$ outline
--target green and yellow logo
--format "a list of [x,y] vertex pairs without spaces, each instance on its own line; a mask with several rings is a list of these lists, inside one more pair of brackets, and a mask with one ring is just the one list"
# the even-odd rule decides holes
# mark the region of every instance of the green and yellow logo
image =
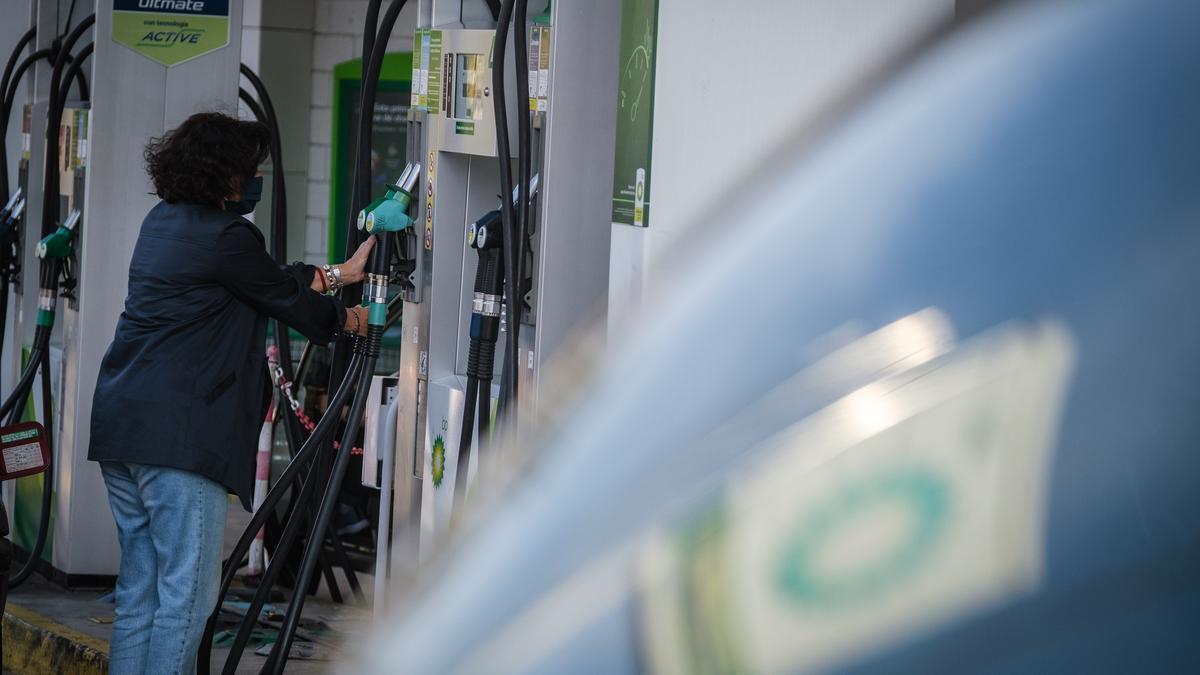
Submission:
[[432,477],[435,488],[440,487],[443,481],[446,461],[444,440],[440,434],[434,439],[432,451]]
[[114,0],[112,16],[112,37],[113,41],[165,66],[172,66],[223,48],[229,43],[229,0]]
[[[900,585],[920,569],[933,555],[947,528],[951,506],[950,485],[934,471],[912,470],[884,474],[869,481],[850,484],[808,514],[803,523],[786,538],[775,571],[775,581],[784,598],[795,604],[836,608],[859,605]],[[909,525],[891,546],[850,569],[834,569],[820,563],[825,548],[841,537],[856,536],[852,529],[867,525],[872,518],[886,517],[889,512],[904,516]]]

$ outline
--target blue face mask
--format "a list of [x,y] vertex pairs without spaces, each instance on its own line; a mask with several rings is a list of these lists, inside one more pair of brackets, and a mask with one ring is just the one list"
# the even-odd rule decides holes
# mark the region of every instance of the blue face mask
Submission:
[[241,199],[238,201],[233,201],[225,200],[224,207],[226,211],[240,215],[246,215],[252,212],[261,198],[263,181],[261,176],[256,176],[243,183],[241,190]]

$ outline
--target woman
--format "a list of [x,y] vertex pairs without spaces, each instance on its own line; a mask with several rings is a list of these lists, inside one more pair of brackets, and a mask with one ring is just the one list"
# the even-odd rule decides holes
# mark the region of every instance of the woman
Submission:
[[146,147],[147,170],[160,201],[144,219],[130,265],[128,295],[111,345],[102,362],[94,398],[89,459],[100,462],[122,549],[110,659],[111,673],[187,673],[193,671],[197,648],[216,598],[228,494],[234,492],[248,511],[253,488],[256,440],[270,398],[264,358],[267,319],[280,319],[319,345],[329,343],[341,329],[366,334],[366,309],[344,307],[328,293],[332,284],[360,282],[373,240],[369,240],[339,269],[320,270],[297,263],[280,269],[266,253],[262,233],[242,216],[253,209],[262,189],[258,168],[269,152],[267,128],[217,113],[199,113]]

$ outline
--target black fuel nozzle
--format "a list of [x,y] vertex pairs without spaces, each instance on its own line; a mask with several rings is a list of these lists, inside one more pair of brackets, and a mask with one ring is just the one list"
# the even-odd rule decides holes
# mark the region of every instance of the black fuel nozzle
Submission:
[[16,226],[20,221],[27,203],[27,199],[21,198],[10,208],[6,207],[2,217],[0,217],[0,242],[6,241],[11,236],[15,235],[16,230]]
[[24,206],[24,201],[22,198],[23,190],[19,185],[14,192],[10,196],[3,209],[0,209],[0,219],[7,219],[16,208],[19,202],[23,210]]

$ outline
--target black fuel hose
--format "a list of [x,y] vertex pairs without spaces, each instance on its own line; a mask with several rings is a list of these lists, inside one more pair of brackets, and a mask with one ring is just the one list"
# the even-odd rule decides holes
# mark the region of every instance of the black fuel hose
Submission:
[[519,197],[514,237],[505,241],[513,250],[514,266],[508,269],[509,286],[508,299],[509,314],[507,347],[510,385],[509,390],[511,407],[505,420],[510,429],[516,429],[518,407],[519,339],[523,314],[525,287],[525,259],[529,228],[529,186],[531,179],[531,124],[526,101],[529,88],[527,21],[527,10],[528,0],[515,0],[514,35],[516,79],[518,86],[518,174]]
[[[36,26],[30,28],[23,34],[7,60],[3,73],[0,77],[0,102],[6,99],[13,73],[21,54],[36,37]],[[6,141],[8,116],[4,115],[0,120],[4,122],[0,130],[0,157],[0,195],[9,195],[9,182]]]
[[[244,89],[239,88],[239,97],[250,109],[255,118],[267,126],[270,134],[269,151],[273,166],[271,204],[271,234],[272,254],[277,264],[286,264],[287,252],[286,244],[287,226],[285,174],[283,169],[281,143],[278,122],[265,87],[256,74],[243,63],[240,70],[258,94],[257,100]],[[282,321],[274,320],[274,339],[280,365],[286,378],[290,381],[294,380],[291,353],[290,335],[286,326]],[[302,441],[303,434],[299,420],[290,408],[285,406],[283,412],[284,428],[290,450],[294,453]]]
[[[3,100],[0,106],[0,126],[6,130],[11,116],[11,110],[15,97],[17,88],[25,73],[38,61],[44,59],[53,64],[58,52],[51,48],[45,48],[36,51],[27,56],[15,69],[14,76],[8,84],[7,90],[0,90]],[[81,92],[81,98],[88,98],[88,85],[85,77],[81,71],[77,71],[75,77]],[[73,57],[68,53],[65,60],[68,65],[73,62]],[[0,144],[4,140],[0,138]]]
[[[236,670],[238,664],[251,637],[251,633],[258,623],[257,619],[284,567],[282,558],[275,557],[267,568],[251,600],[228,653],[222,672],[232,675]],[[277,551],[290,551],[301,529],[303,522],[308,518],[295,511],[293,517],[286,520],[276,548]],[[315,479],[301,481],[297,501],[307,503],[313,499],[320,481]],[[294,585],[293,592],[299,594],[307,593],[307,589]]]
[[[216,604],[206,627],[197,659],[197,672],[208,675],[213,637],[222,602],[236,574],[237,564],[247,553],[257,533],[294,481],[315,457],[329,434],[335,430],[340,422],[343,408],[358,384],[358,376],[363,367],[363,360],[356,356],[349,364],[347,375],[331,398],[326,412],[317,423],[314,430],[281,475],[247,525],[226,562],[223,571]],[[301,518],[304,510],[299,506],[294,510],[293,518]],[[307,480],[315,483],[317,477],[310,468]],[[297,586],[295,592],[304,594],[307,590]],[[248,614],[249,620],[256,621],[258,616]],[[276,556],[276,561],[282,561],[282,552]],[[273,563],[268,569],[279,566]]]
[[[516,216],[515,211],[506,196],[513,193],[513,179],[511,171],[511,152],[507,112],[507,98],[505,85],[504,66],[506,62],[509,27],[513,12],[515,0],[503,0],[497,22],[492,75],[493,101],[497,141],[497,154],[502,196],[500,209],[502,226],[505,241],[511,242],[516,240],[514,232]],[[516,362],[516,352],[506,348],[498,409],[499,414],[505,413],[510,399],[515,398],[515,381],[512,364]],[[506,311],[507,324],[509,328],[509,341],[515,343],[511,338],[516,315],[516,307],[510,290]],[[513,247],[506,245],[503,249],[503,262],[505,271],[517,270]]]
[[[346,215],[347,230],[345,259],[350,258],[365,238],[365,233],[347,224],[357,222],[357,213],[370,202],[370,157],[373,134],[373,114],[383,62],[393,29],[407,0],[391,0],[377,26],[373,20],[381,3],[373,2],[368,7],[368,14],[364,32],[364,49],[370,47],[369,58],[363,61],[357,131],[357,140],[350,194],[349,211]],[[330,367],[330,388],[343,377],[350,348],[349,340],[339,339],[334,346]],[[346,308],[360,304],[362,299],[362,284],[347,284],[341,291],[340,297]],[[329,453],[323,452],[318,463],[321,474],[329,475]],[[384,258],[390,253],[390,241],[384,249]],[[368,41],[366,34],[375,31],[373,39]]]
[[478,369],[480,346],[479,334],[480,316],[479,310],[481,306],[484,280],[488,275],[481,251],[477,265],[473,290],[475,297],[475,308],[472,312],[467,370],[467,379],[464,395],[464,404],[461,421],[454,494],[455,504],[461,503],[465,496],[469,458],[475,421],[479,386]]
[[[283,412],[278,419],[282,420],[290,455],[294,457],[305,435],[299,419],[290,406],[281,406]],[[278,127],[275,120],[246,89],[239,88],[239,97],[250,109],[255,118],[269,127],[273,136],[272,147],[277,149]],[[275,342],[277,350],[281,354],[280,365],[288,381],[293,381],[290,358],[284,358],[282,354],[290,354],[290,342],[286,333],[287,328],[282,322],[275,320]],[[361,595],[359,583],[353,569],[347,564],[345,568],[352,589]],[[286,225],[281,226],[273,219],[273,240],[277,241],[279,229],[286,229]],[[272,191],[272,215],[276,213],[277,199],[281,198],[278,191]],[[290,515],[297,501],[290,500],[284,516],[285,522]],[[341,602],[340,592],[331,583],[331,593],[336,601]],[[332,571],[322,568],[328,579],[332,577]],[[277,153],[272,149],[273,160],[278,167]],[[341,548],[340,542],[335,542],[335,547]],[[273,545],[272,554],[277,550]],[[345,557],[344,551],[340,552]]]
[[[306,483],[328,476],[313,528],[309,532],[300,569],[282,628],[264,670],[272,669],[280,673],[288,660],[288,654],[331,520],[355,438],[361,425],[370,383],[382,341],[383,325],[371,324],[365,341],[359,343],[361,350],[350,361],[350,365],[342,365],[348,341],[340,339],[335,347],[330,376],[333,383],[341,377],[340,393],[350,381],[358,381],[343,436],[330,471],[324,472],[323,452],[314,460]],[[364,60],[358,134],[349,214],[346,222],[351,222],[369,200],[369,158],[375,96],[383,59],[392,29],[406,0],[392,0],[376,30],[373,41],[367,38],[380,3],[374,2],[368,8],[368,25],[364,33],[364,50],[370,47],[370,58]],[[371,269],[383,269],[385,278],[391,250],[390,236],[380,236]],[[359,304],[362,296],[362,285],[355,284],[342,289],[342,300],[347,307]],[[256,613],[248,612],[239,631],[241,650],[250,634],[245,625],[258,621]],[[346,256],[350,257],[362,239],[354,227],[349,229]],[[219,605],[207,628],[202,653],[211,649],[211,636]],[[316,447],[325,447],[327,438],[315,430],[305,447],[317,441]],[[243,536],[247,547],[257,526],[253,521]],[[303,450],[293,460],[285,474],[304,456]],[[236,668],[236,660],[226,662],[226,673]],[[335,409],[332,403],[321,422]],[[282,475],[279,484],[292,478]],[[229,585],[223,581],[222,595]],[[298,509],[292,518],[301,515]],[[239,558],[236,548],[233,559]],[[337,408],[339,420],[341,404]]]
[[[50,160],[58,156],[59,148],[59,125],[61,121],[63,102],[58,95],[67,58],[74,46],[87,30],[93,26],[96,20],[95,14],[90,14],[75,27],[63,42],[55,59],[50,82],[50,103],[49,110],[52,117],[48,120],[47,129],[46,180],[43,186],[42,231],[43,237],[53,233],[58,224],[59,212],[59,172]],[[57,277],[58,266],[55,258],[50,265],[43,264],[43,269],[51,267]],[[56,284],[56,278],[51,282]],[[44,280],[47,275],[43,274]]]
[[[373,113],[382,65],[392,30],[407,0],[391,0],[370,44],[370,55],[363,61],[359,112],[356,134],[356,145],[348,211],[343,222],[347,224],[345,259],[350,258],[365,237],[356,227],[349,227],[349,223],[356,222],[358,213],[370,202],[370,157],[373,134]],[[335,345],[330,370],[330,387],[339,380],[344,372],[349,346],[346,340],[339,340]],[[346,307],[358,305],[362,298],[361,284],[347,284],[342,290],[340,298]],[[364,48],[368,47],[366,35],[372,28],[369,14],[364,37]],[[379,3],[373,3],[377,13]]]
[[[52,506],[54,467],[54,454],[52,451],[43,474],[43,486],[38,528],[34,544],[21,568],[8,579],[7,586],[9,590],[16,589],[28,579],[36,568],[42,554],[48,535]],[[48,446],[53,448],[53,425],[50,419],[52,400],[50,380],[50,362],[48,352],[43,352],[40,359],[41,379],[41,393],[43,414],[47,416],[47,422],[44,426],[45,438]],[[12,419],[9,424],[15,423],[18,419]]]
[[370,58],[374,45],[378,28],[380,8],[383,0],[369,0],[364,20],[362,47],[360,56],[361,60],[361,65],[364,69]]
[[[357,343],[359,350],[357,355],[364,363],[360,376],[361,380],[352,403],[341,442],[336,454],[330,478],[327,482],[313,526],[306,543],[300,573],[279,633],[262,672],[282,673],[290,655],[290,650],[303,610],[307,595],[302,589],[307,589],[312,578],[325,534],[329,530],[351,454],[353,443],[361,426],[375,366],[380,353],[386,318],[385,299],[390,268],[393,232],[383,230],[376,233],[377,245],[372,253],[367,270],[366,279],[370,294],[371,310],[366,339]],[[377,51],[385,37],[381,35],[375,46]],[[375,312],[383,309],[383,317]]]
[[65,104],[69,94],[71,83],[76,82],[78,86],[80,100],[86,101],[90,100],[90,93],[86,79],[83,75],[82,68],[84,61],[94,53],[95,42],[87,44],[73,59],[64,75],[59,92],[59,100]]
[[330,525],[350,457],[352,446],[361,424],[382,336],[382,326],[371,325],[368,330],[363,357],[363,365],[358,374],[359,382],[339,448],[336,455],[331,477],[327,482],[313,528],[310,532],[306,545],[300,573],[278,636],[263,671],[282,674],[307,595],[306,590],[311,580],[324,539],[324,534]]
[[499,316],[496,310],[503,284],[504,276],[499,247],[503,243],[499,233],[490,233],[500,219],[493,212],[476,222],[476,235],[470,239],[478,254],[471,321],[466,386],[458,452],[454,493],[455,514],[461,512],[459,508],[465,501],[473,429],[477,421],[480,429],[479,442],[482,446],[490,427],[490,393],[496,344],[499,332]]

